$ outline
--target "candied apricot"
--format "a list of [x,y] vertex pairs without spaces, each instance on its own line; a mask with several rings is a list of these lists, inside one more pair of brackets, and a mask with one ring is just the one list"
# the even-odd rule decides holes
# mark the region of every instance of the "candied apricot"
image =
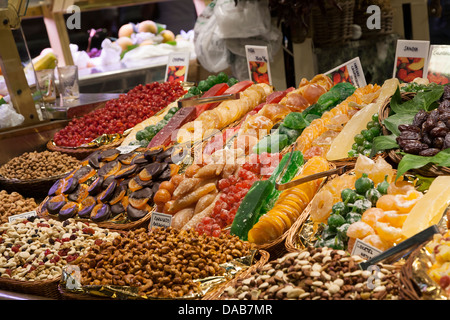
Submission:
[[162,189],[160,186],[160,188],[155,194],[153,200],[156,203],[165,203],[171,200],[171,196],[170,192],[166,189]]

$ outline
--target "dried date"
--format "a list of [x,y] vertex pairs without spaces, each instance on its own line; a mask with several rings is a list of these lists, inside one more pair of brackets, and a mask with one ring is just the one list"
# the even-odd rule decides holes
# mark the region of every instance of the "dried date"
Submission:
[[445,123],[441,121],[438,121],[433,129],[430,130],[430,135],[433,137],[445,137],[448,132],[448,129]]
[[419,152],[419,155],[422,156],[433,156],[437,154],[437,153],[441,151],[440,149],[436,148],[429,148],[424,150],[423,150]]
[[429,148],[427,144],[423,143],[418,140],[406,140],[403,147],[402,148],[406,153],[417,154],[419,154],[421,151]]
[[398,126],[399,131],[403,133],[403,132],[408,131],[413,132],[420,133],[421,131],[420,127],[418,126],[406,124],[402,124]]
[[419,110],[417,114],[415,116],[412,125],[420,128],[425,121],[426,121],[428,117],[428,113],[427,112],[423,110]]

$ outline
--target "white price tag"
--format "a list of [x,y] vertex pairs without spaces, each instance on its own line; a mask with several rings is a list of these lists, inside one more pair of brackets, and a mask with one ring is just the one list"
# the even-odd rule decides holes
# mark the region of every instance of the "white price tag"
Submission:
[[268,51],[266,46],[258,46],[246,45],[245,47],[246,55],[250,81],[251,80],[256,83],[265,83],[271,85],[272,83]]
[[395,61],[393,73],[393,77],[398,79],[402,83],[412,82],[416,78],[426,77],[426,71],[425,69],[428,64],[429,47],[430,41],[408,40],[398,40],[397,43]]
[[150,229],[154,227],[160,227],[167,228],[171,226],[172,216],[172,215],[157,212],[153,212],[151,216],[150,227]]
[[173,81],[186,82],[187,80],[188,71],[190,56],[190,52],[174,52],[169,55],[168,62],[166,69],[165,81]]
[[141,146],[137,145],[129,145],[127,146],[120,146],[116,148],[116,149],[120,151],[120,154],[126,154],[131,152],[135,150]]
[[8,222],[10,223],[16,220],[21,219],[28,219],[30,217],[37,217],[37,215],[36,211],[30,211],[28,212],[27,212],[11,216],[8,217]]
[[352,59],[325,73],[325,75],[329,76],[333,82],[334,85],[338,83],[345,82],[351,83],[354,87],[360,88],[366,86],[367,84],[362,67],[359,57],[355,57],[357,58]]
[[368,260],[382,253],[380,250],[366,243],[359,239],[356,239],[354,246],[352,250],[351,255],[357,255],[367,260]]
[[426,69],[427,78],[431,82],[443,85],[450,83],[450,45],[431,45],[428,65]]

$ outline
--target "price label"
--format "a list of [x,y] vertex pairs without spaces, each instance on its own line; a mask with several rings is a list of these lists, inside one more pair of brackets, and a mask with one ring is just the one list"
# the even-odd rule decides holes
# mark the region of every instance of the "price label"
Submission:
[[429,81],[437,84],[444,85],[450,82],[450,45],[431,45],[430,48],[429,60],[428,65],[426,69],[427,77]]
[[251,80],[256,83],[265,83],[271,85],[272,83],[270,68],[270,64],[269,60],[268,51],[266,46],[258,46],[246,45],[245,47],[246,55],[250,81]]
[[345,82],[351,83],[353,85],[358,88],[366,86],[367,84],[359,57],[357,57],[325,73],[329,77],[330,77],[334,84]]
[[429,41],[409,40],[398,40],[397,42],[395,62],[393,73],[393,77],[398,79],[400,83],[405,83],[412,82],[416,78],[421,78],[426,75],[425,68],[428,64],[429,46]]
[[129,145],[127,146],[120,146],[116,148],[116,149],[120,151],[120,154],[126,154],[131,152],[135,150],[140,147],[137,145]]
[[171,226],[172,216],[172,215],[162,213],[154,212],[153,212],[151,216],[150,227],[150,229],[154,227],[160,227],[167,228]]
[[36,211],[31,211],[27,212],[11,216],[8,217],[8,222],[10,223],[16,220],[21,219],[19,220],[27,219],[31,217],[37,217],[37,215]]
[[380,250],[366,243],[359,239],[356,239],[354,246],[352,250],[352,255],[357,255],[367,260],[368,260],[382,253]]
[[190,52],[174,52],[169,55],[168,62],[166,69],[165,81],[173,81],[186,82],[187,80],[188,70],[190,58]]

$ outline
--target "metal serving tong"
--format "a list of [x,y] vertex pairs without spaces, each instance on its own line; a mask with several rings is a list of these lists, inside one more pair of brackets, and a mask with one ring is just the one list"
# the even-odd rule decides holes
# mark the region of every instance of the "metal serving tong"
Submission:
[[408,255],[416,249],[433,238],[434,234],[439,233],[439,229],[437,225],[433,225],[420,232],[395,246],[389,249],[370,259],[365,261],[358,264],[362,270],[367,270],[371,265],[375,265],[381,262],[388,263],[388,264],[396,261]]
[[[285,190],[293,187],[307,182],[336,174],[340,175],[352,169],[351,167],[346,165],[333,169],[322,172],[317,173],[310,175],[297,179],[291,181],[286,183],[280,183],[280,181],[284,175],[285,172],[292,158],[293,152],[291,151],[289,158],[284,167],[281,174],[277,178],[275,182],[275,186],[277,190]],[[292,150],[295,150],[296,143],[294,143]]]
[[227,94],[218,96],[208,97],[202,98],[197,95],[192,97],[187,98],[178,100],[177,104],[179,108],[193,106],[201,104],[218,102],[230,100],[235,100],[240,98],[240,93],[236,93],[232,94]]

